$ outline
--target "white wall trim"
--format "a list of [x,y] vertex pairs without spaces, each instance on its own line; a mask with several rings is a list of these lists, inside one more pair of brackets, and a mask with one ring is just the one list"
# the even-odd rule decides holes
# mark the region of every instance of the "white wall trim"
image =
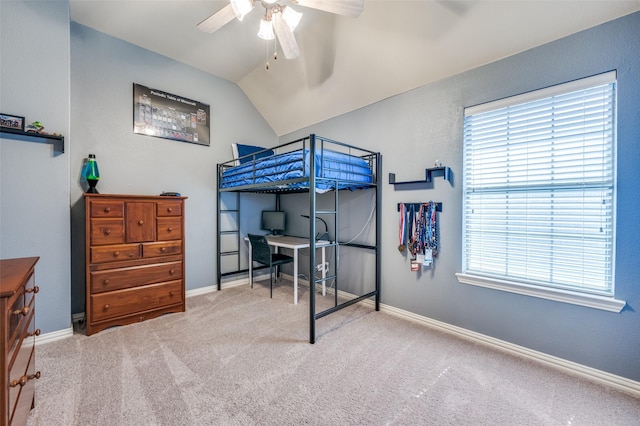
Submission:
[[[202,287],[186,291],[186,298],[188,298],[205,294],[212,293],[217,291],[217,286],[215,283],[214,285]],[[231,288],[243,285],[249,285],[248,278],[242,278],[228,281],[221,283],[221,289]],[[257,281],[263,278],[259,275],[253,279]],[[268,275],[265,276],[268,277]]]
[[48,343],[59,340],[65,339],[73,336],[73,327],[69,327],[69,328],[47,333],[37,336],[35,340],[35,344],[38,345]]
[[598,309],[616,313],[620,313],[626,305],[626,301],[608,297],[582,293],[573,292],[559,289],[549,288],[545,288],[538,286],[525,284],[461,273],[454,274],[460,283],[504,291],[566,303]]
[[[570,374],[584,378],[593,382],[605,385],[630,394],[636,397],[640,397],[640,382],[629,379],[570,361],[501,340],[453,325],[416,314],[391,306],[380,303],[380,310],[389,314],[428,326],[468,340],[480,343],[505,352],[521,356],[550,367],[556,368]],[[368,299],[362,302],[374,308],[374,301]]]

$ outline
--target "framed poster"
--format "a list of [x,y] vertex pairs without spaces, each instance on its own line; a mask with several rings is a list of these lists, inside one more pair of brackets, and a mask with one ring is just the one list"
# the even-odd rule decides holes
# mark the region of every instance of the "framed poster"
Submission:
[[0,128],[21,131],[25,131],[25,117],[8,114],[4,114],[0,113]]
[[134,83],[133,85],[134,133],[209,146],[210,142],[210,109],[209,105],[183,97]]

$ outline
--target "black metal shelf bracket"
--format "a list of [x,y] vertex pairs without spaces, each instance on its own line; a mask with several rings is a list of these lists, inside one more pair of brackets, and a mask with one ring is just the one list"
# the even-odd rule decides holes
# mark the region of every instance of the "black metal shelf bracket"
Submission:
[[442,166],[438,167],[429,168],[425,169],[425,179],[423,180],[409,181],[397,182],[395,173],[389,173],[389,184],[398,185],[408,184],[427,183],[431,183],[434,177],[443,176],[443,178],[451,183],[451,169],[446,166]]

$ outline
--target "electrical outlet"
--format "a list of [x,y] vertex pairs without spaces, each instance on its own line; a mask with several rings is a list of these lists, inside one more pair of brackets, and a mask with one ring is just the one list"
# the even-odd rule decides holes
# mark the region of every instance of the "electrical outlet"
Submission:
[[316,271],[321,272],[328,273],[329,271],[329,262],[325,262],[322,264],[320,264],[316,266]]

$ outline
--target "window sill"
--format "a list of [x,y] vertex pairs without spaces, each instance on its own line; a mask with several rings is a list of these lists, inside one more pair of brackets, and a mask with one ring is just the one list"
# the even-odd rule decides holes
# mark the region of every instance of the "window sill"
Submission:
[[460,283],[478,286],[492,289],[506,291],[514,293],[582,306],[618,313],[626,306],[626,302],[618,299],[602,296],[578,293],[564,290],[541,287],[473,275],[461,273],[455,274]]

